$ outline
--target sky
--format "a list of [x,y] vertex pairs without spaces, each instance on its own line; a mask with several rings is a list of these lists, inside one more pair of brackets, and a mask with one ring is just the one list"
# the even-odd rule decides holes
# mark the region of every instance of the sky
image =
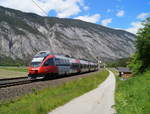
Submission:
[[138,29],[143,27],[141,23],[145,18],[150,17],[150,0],[22,0],[24,1],[18,0],[0,0],[0,5],[6,7],[19,10],[26,12],[30,12],[35,13],[42,16],[55,16],[61,18],[67,18],[78,19],[89,22],[117,29],[122,29],[131,32],[135,34],[137,33]]

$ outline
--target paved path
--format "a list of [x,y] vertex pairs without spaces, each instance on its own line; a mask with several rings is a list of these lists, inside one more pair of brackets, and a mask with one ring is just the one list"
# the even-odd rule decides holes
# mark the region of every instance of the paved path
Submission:
[[68,103],[63,106],[57,108],[48,114],[114,114],[115,112],[115,110],[111,107],[114,105],[114,101],[115,83],[115,78],[114,74],[110,71],[108,72],[110,73],[107,79],[95,89],[79,97],[74,99]]

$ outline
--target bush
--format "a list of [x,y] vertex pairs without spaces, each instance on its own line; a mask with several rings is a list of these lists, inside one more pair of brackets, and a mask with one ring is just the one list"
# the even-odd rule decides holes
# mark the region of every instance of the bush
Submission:
[[1,55],[0,58],[0,66],[24,66],[25,64],[26,63],[22,60],[18,58],[17,59],[13,59],[10,57],[5,56]]
[[138,72],[142,73],[148,69],[150,68],[150,18],[147,18],[143,23],[144,28],[139,30],[137,34],[137,38],[135,43],[136,51],[136,52],[132,58],[132,61],[131,61],[129,66],[132,68],[135,73],[139,73]]

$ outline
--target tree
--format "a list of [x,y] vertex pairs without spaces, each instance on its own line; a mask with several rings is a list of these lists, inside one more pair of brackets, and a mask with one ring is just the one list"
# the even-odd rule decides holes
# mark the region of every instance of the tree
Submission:
[[146,19],[143,23],[144,28],[140,29],[137,34],[137,38],[135,43],[136,51],[129,66],[133,69],[134,72],[139,72],[143,73],[146,70],[150,68],[150,17]]

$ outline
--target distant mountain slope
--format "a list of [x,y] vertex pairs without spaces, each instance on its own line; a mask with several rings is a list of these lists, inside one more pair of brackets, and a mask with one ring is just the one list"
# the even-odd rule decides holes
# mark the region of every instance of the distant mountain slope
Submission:
[[63,19],[52,17],[42,17],[35,14],[29,13],[24,13],[20,11],[10,9],[2,7],[0,7],[0,55],[10,56],[13,58],[19,58],[25,60],[29,60],[37,52],[41,50],[49,50],[55,53],[61,53],[73,56],[77,58],[82,58],[95,59],[95,57],[99,57],[103,60],[109,60],[127,57],[131,55],[134,51],[133,42],[135,39],[135,35],[125,31],[112,29],[99,25],[86,22],[79,20],[67,19]]

